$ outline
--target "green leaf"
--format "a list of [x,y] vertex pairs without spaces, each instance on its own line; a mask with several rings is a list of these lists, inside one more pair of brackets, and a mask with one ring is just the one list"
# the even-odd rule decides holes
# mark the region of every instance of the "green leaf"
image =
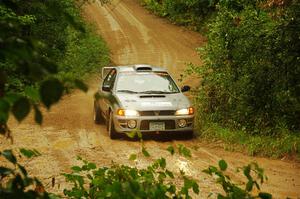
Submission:
[[243,169],[243,172],[245,176],[249,179],[253,179],[252,178],[250,175],[251,167],[249,164],[247,167],[246,165]]
[[218,194],[217,199],[226,199],[228,198],[220,194]]
[[13,93],[6,93],[5,97],[5,101],[8,102],[11,106],[21,97],[23,97],[19,94]]
[[173,146],[169,146],[167,149],[167,151],[169,151],[171,155],[174,155],[175,151],[174,147]]
[[193,186],[194,181],[190,179],[185,177],[184,180],[184,187],[188,189],[192,188]]
[[75,79],[74,82],[75,86],[79,89],[85,92],[89,91],[88,90],[88,86],[80,80],[79,79]]
[[194,180],[192,188],[194,193],[199,194],[200,190],[199,192],[199,186]]
[[31,86],[27,86],[26,88],[25,86],[24,92],[26,96],[35,102],[39,102],[40,101],[40,97],[38,89],[35,88]]
[[81,167],[77,166],[74,166],[70,168],[75,172],[80,172],[82,170]]
[[43,82],[40,87],[40,91],[41,99],[45,106],[46,106],[49,110],[50,106],[59,101],[63,93],[64,88],[62,84],[59,80],[55,79],[50,79]]
[[179,144],[178,148],[179,154],[185,157],[191,157],[191,151],[183,145],[181,144]]
[[0,176],[5,176],[13,173],[13,170],[10,169],[5,167],[0,166]]
[[93,176],[89,174],[87,174],[87,178],[91,180],[93,180]]
[[21,148],[20,150],[19,150],[21,154],[28,158],[40,156],[41,155],[37,150],[33,150]]
[[249,180],[246,185],[246,191],[250,192],[253,188],[253,181],[251,180]]
[[167,175],[173,179],[174,177],[173,173],[171,171],[167,170],[165,171]]
[[18,167],[24,176],[27,176],[27,172],[25,168],[26,167],[21,166],[23,165],[18,164],[17,163]]
[[161,182],[162,181],[167,177],[165,173],[163,172],[156,172],[159,173],[158,178]]
[[174,185],[170,185],[169,189],[168,187],[168,192],[173,193],[173,195],[176,191],[176,186]]
[[88,163],[87,168],[88,166],[89,171],[90,170],[96,169],[96,164],[94,163]]
[[141,138],[143,137],[141,132],[139,131],[137,131],[137,135],[139,139],[143,139]]
[[272,195],[268,193],[262,192],[260,192],[258,196],[262,199],[272,199]]
[[258,181],[255,181],[253,182],[257,189],[260,190],[260,187],[258,183],[256,182]]
[[36,123],[41,124],[42,124],[43,120],[43,116],[41,112],[37,106],[34,106],[35,115],[34,118]]
[[225,171],[226,170],[228,166],[225,160],[220,160],[218,164],[219,164],[219,168],[223,171]]
[[148,151],[147,151],[145,147],[142,147],[142,152],[145,157],[150,157],[150,155]]
[[160,158],[158,161],[159,164],[161,168],[165,168],[166,166],[166,162],[165,158]]
[[13,155],[12,150],[5,150],[1,152],[0,155],[4,156],[7,160],[14,164],[16,164],[17,161],[15,156]]
[[130,138],[134,138],[136,134],[136,131],[130,131],[132,132],[127,132],[126,135]]
[[218,170],[215,166],[209,166],[208,169],[205,169],[201,171],[207,174],[211,175],[219,171]]
[[129,160],[132,160],[133,161],[137,159],[137,155],[135,154],[131,154],[129,158]]
[[31,105],[29,101],[26,97],[22,97],[20,98],[14,103],[12,108],[12,112],[16,119],[20,122],[29,114]]

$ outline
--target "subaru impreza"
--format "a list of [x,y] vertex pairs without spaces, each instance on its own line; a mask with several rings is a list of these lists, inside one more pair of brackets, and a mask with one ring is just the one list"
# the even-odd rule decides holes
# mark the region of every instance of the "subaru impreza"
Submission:
[[180,90],[174,80],[164,68],[147,65],[130,65],[128,66],[104,67],[102,70],[102,81],[98,92],[99,96],[108,96],[106,97],[95,98],[94,105],[94,119],[95,123],[106,123],[108,133],[111,139],[118,138],[120,134],[134,131],[138,131],[144,133],[156,132],[155,133],[173,132],[181,133],[189,137],[193,135],[193,131],[194,109],[188,99],[183,93],[190,90],[190,86],[183,86]]

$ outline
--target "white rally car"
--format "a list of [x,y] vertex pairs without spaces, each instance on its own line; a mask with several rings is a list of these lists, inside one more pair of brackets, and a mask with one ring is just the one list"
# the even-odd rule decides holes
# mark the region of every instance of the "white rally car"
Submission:
[[110,97],[95,99],[94,104],[94,119],[96,123],[106,122],[109,135],[111,139],[115,139],[122,133],[137,131],[144,133],[151,132],[180,132],[192,137],[193,131],[194,109],[188,99],[183,93],[191,89],[188,85],[179,89],[175,82],[165,69],[148,65],[130,65],[128,66],[104,67],[102,71],[102,82],[98,92],[101,96],[105,95]]

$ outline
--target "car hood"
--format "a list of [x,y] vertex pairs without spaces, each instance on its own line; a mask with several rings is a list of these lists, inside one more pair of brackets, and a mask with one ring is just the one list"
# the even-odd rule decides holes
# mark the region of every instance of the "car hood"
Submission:
[[127,109],[140,110],[138,111],[145,110],[175,110],[183,108],[186,108],[190,106],[190,103],[186,96],[181,93],[169,94],[132,94],[119,93],[115,95],[119,103],[121,108]]

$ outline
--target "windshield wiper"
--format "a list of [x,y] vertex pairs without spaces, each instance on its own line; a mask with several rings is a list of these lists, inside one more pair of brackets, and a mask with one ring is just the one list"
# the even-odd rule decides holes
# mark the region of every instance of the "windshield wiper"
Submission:
[[173,92],[159,91],[153,90],[150,90],[141,92],[138,93],[147,94],[170,94],[175,93],[177,92]]
[[128,90],[117,90],[117,92],[121,92],[128,93],[136,94],[137,92],[136,91]]

